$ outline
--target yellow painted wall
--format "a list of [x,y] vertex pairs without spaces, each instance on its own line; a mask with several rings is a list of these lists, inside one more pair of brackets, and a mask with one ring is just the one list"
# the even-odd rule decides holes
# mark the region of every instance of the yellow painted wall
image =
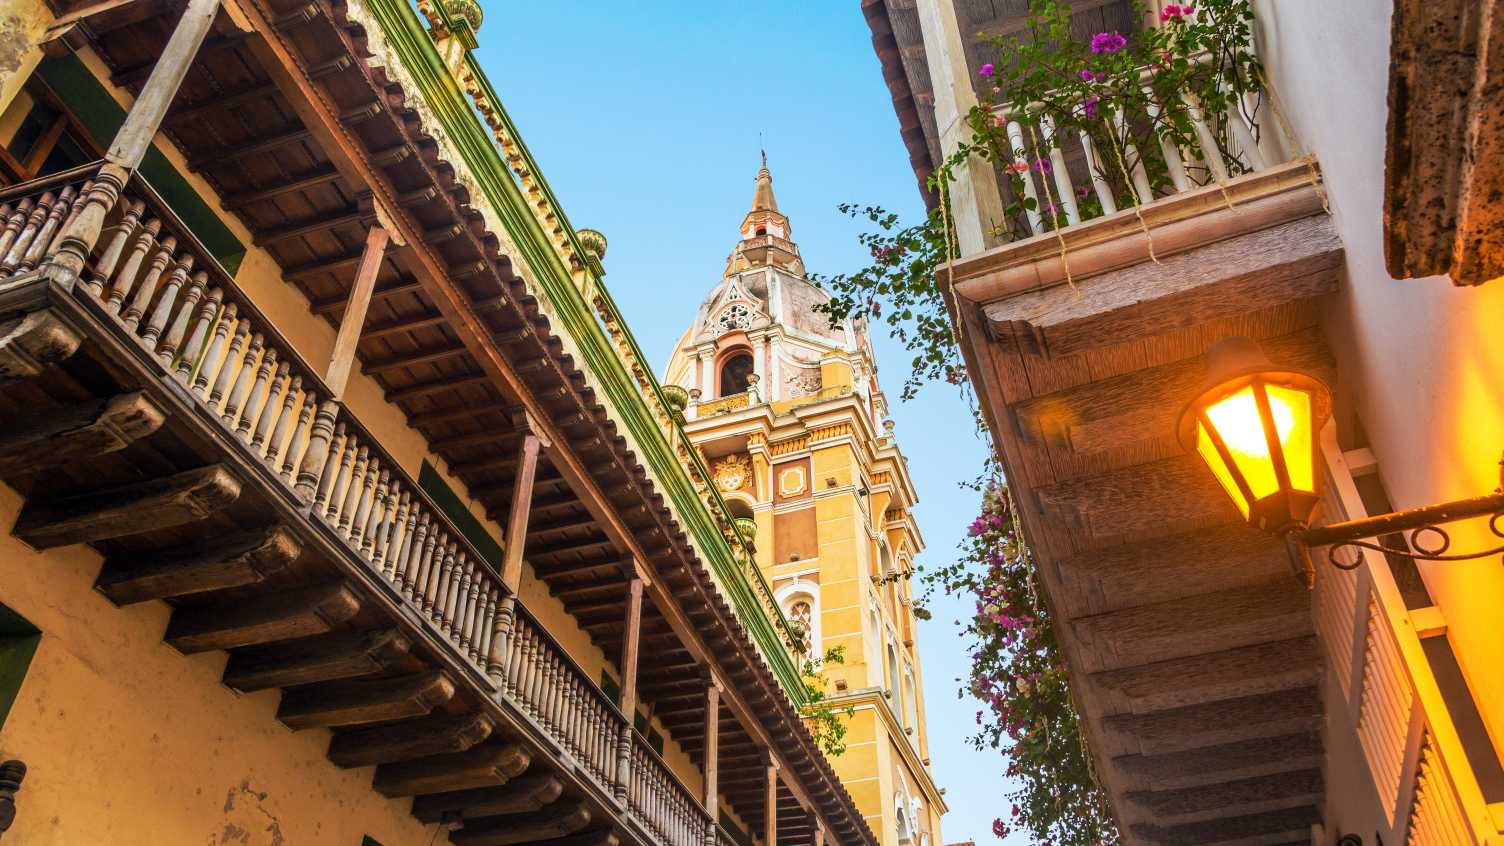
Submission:
[[[163,846],[167,844],[204,844],[208,846],[358,846],[365,834],[388,846],[424,846],[435,834],[408,814],[410,800],[388,800],[370,789],[372,769],[339,770],[324,758],[330,732],[320,729],[293,733],[275,720],[278,691],[239,695],[220,684],[225,653],[184,656],[161,642],[170,612],[166,603],[154,602],[118,609],[91,588],[102,560],[90,549],[77,545],[39,554],[6,534],[0,536],[0,601],[43,631],[41,640],[13,708],[0,731],[0,759],[18,758],[28,765],[15,825],[4,841],[22,846]],[[0,524],[11,525],[22,501],[10,488],[0,487]]]

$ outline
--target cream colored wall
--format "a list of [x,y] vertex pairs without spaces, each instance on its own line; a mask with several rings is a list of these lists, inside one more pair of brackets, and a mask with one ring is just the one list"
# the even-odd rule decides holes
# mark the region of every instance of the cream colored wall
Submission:
[[[1393,280],[1386,271],[1383,258],[1382,215],[1391,4],[1362,0],[1257,0],[1259,51],[1283,112],[1298,138],[1296,152],[1313,151],[1320,160],[1334,218],[1345,247],[1344,279],[1325,317],[1329,342],[1338,359],[1342,395],[1353,397],[1396,509],[1486,494],[1499,486],[1499,454],[1504,442],[1504,334],[1504,280],[1473,288],[1456,288],[1445,278]],[[1504,570],[1493,557],[1470,562],[1418,564],[1426,586],[1447,620],[1449,638],[1487,725],[1495,752],[1504,758],[1504,672],[1499,671],[1500,646],[1504,643]],[[1454,532],[1454,550],[1492,547],[1495,541],[1480,524],[1465,524]]]
[[[372,768],[340,770],[327,761],[328,730],[291,731],[276,721],[277,690],[240,695],[220,684],[225,653],[184,656],[161,642],[171,609],[156,601],[119,609],[91,588],[102,560],[88,547],[74,546],[37,553],[7,534],[0,535],[0,601],[41,630],[42,638],[14,705],[0,732],[0,759],[17,758],[28,764],[15,825],[4,840],[30,846],[206,844],[210,846],[359,845],[366,834],[387,846],[416,846],[449,840],[409,815],[410,800],[388,800],[371,789]],[[0,524],[10,526],[22,504],[18,494],[0,486]]]

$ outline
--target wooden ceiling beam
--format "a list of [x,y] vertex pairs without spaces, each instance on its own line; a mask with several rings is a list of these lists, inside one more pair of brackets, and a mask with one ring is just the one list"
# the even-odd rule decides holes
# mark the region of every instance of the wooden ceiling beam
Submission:
[[[256,202],[273,199],[288,194],[337,182],[341,177],[338,171],[330,167],[322,167],[292,177],[282,182],[229,194],[224,197],[222,204],[226,209],[234,211]],[[351,266],[358,263],[363,253],[357,250],[352,257],[340,257],[341,266],[346,262]],[[301,275],[296,268],[290,268],[283,272],[286,278],[296,278]]]
[[387,402],[396,403],[427,397],[431,395],[478,385],[491,384],[491,378],[482,374],[445,377],[426,382],[422,382],[389,391],[385,395]]
[[[514,452],[522,437],[516,430],[505,429],[450,436],[430,440],[430,448],[436,452],[443,453],[449,450],[486,445],[494,445],[494,450]],[[475,463],[481,470],[500,470],[514,468],[517,463],[517,455],[509,455],[504,458]],[[460,471],[468,465],[454,465],[453,471],[457,475],[461,475],[465,472],[477,472],[473,470]]]
[[1154,713],[1109,715],[1102,719],[1102,726],[1108,737],[1143,754],[1155,754],[1186,751],[1196,748],[1259,738],[1274,737],[1319,729],[1322,716],[1321,696],[1316,686],[1197,705]]
[[398,319],[388,323],[363,328],[360,335],[362,341],[386,338],[393,335],[398,335],[444,324],[447,320],[442,315],[430,313],[423,313],[414,316]]
[[1130,827],[1135,836],[1149,842],[1169,845],[1233,842],[1250,843],[1308,842],[1311,826],[1321,821],[1321,814],[1316,804],[1264,813],[1167,826],[1148,824],[1136,824]]
[[279,91],[270,81],[252,84],[230,92],[220,93],[201,101],[190,103],[175,102],[164,119],[164,124],[170,127],[185,125],[219,109],[230,109],[275,95]]
[[[205,39],[197,52],[197,61],[203,61],[206,56],[225,50],[235,48],[247,40],[253,33],[236,29],[228,32],[215,34]],[[145,62],[115,71],[111,75],[112,84],[122,88],[131,89],[145,82],[157,65],[158,57],[154,56]]]
[[1321,769],[1312,768],[1231,781],[1217,784],[1162,791],[1128,791],[1125,795],[1129,802],[1161,820],[1178,820],[1205,815],[1216,817],[1238,816],[1285,807],[1318,804],[1321,800],[1324,786]]
[[1163,754],[1132,754],[1114,757],[1111,764],[1124,774],[1126,782],[1136,789],[1158,791],[1221,783],[1237,779],[1298,770],[1321,766],[1323,759],[1322,738],[1316,730],[1280,736],[1257,738]]
[[278,134],[256,138],[238,145],[213,149],[189,160],[188,165],[189,169],[198,172],[217,165],[238,160],[248,156],[270,152],[279,148],[311,139],[313,134],[305,127],[299,126],[286,129]]
[[469,349],[464,344],[456,344],[436,349],[420,349],[415,352],[377,361],[366,361],[362,367],[362,372],[369,376],[373,376],[397,370],[449,360],[469,355]]
[[555,774],[539,772],[525,774],[498,788],[479,788],[418,796],[413,802],[412,814],[422,822],[429,824],[442,822],[456,815],[463,819],[522,813],[539,810],[558,800],[563,793],[563,784]]
[[353,224],[367,225],[375,220],[371,214],[358,208],[347,209],[323,213],[318,213],[311,217],[272,229],[265,229],[255,232],[255,238],[258,244],[265,246]]
[[472,418],[489,413],[500,413],[508,411],[511,406],[499,400],[468,404],[454,408],[433,410],[412,415],[408,418],[410,424],[416,428]]
[[438,715],[392,724],[339,732],[331,739],[328,756],[332,762],[345,769],[390,763],[433,755],[463,752],[487,739],[494,729],[494,719],[483,713],[466,713],[457,715]]
[[1315,636],[1306,636],[1274,641],[1092,674],[1090,678],[1096,689],[1102,692],[1112,711],[1126,710],[1141,713],[1298,688],[1316,684],[1320,677],[1322,660]]

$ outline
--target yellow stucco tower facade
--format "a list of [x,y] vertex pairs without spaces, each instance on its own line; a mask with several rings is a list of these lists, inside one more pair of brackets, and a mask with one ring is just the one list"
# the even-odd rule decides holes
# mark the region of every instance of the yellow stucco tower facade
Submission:
[[832,760],[837,772],[884,846],[939,846],[944,801],[931,773],[910,575],[923,541],[911,512],[917,497],[887,413],[865,320],[847,321],[835,327],[815,307],[828,296],[808,279],[787,216],[779,211],[765,157],[753,199],[725,268],[671,354],[662,382],[687,392],[687,433],[705,458],[720,491],[755,540],[756,558],[786,615],[803,631],[808,657],[817,660],[833,648],[844,652],[844,663],[824,663],[827,696],[847,717],[846,750]]

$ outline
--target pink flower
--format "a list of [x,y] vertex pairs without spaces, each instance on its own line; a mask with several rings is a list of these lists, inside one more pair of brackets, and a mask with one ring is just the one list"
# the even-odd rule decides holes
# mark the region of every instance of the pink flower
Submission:
[[994,71],[994,65],[991,63],[985,63],[980,67],[978,72],[980,76],[988,77],[992,75]]
[[1026,173],[1029,169],[1028,162],[1015,160],[1006,165],[1005,170],[1010,173],[1015,174],[1021,174]]
[[999,115],[994,117],[994,126],[999,127],[1004,127],[1007,121],[1004,116]]
[[1093,96],[1084,101],[1083,106],[1084,116],[1088,119],[1094,119],[1096,115],[1096,109],[1100,98]]
[[1037,158],[1034,163],[1033,167],[1042,174],[1047,174],[1052,172],[1052,166],[1049,160],[1041,158]]
[[1096,78],[1095,73],[1089,69],[1084,69],[1080,71],[1080,78],[1086,82],[1093,82]]
[[1126,38],[1117,31],[1099,33],[1093,36],[1090,43],[1091,50],[1094,54],[1109,53],[1114,53],[1126,46]]

